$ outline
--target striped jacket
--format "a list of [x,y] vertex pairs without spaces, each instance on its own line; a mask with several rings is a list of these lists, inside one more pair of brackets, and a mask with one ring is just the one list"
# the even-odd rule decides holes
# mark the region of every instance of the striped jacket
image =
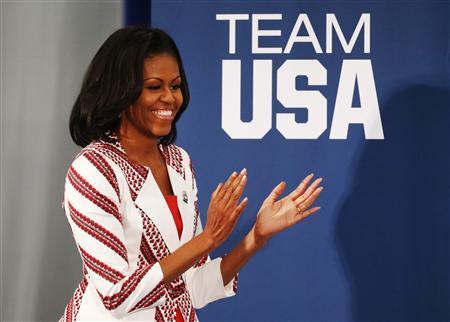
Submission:
[[211,260],[206,256],[169,285],[163,283],[163,275],[159,261],[193,238],[202,231],[197,202],[197,189],[193,170],[188,153],[176,145],[159,146],[165,158],[171,184],[175,194],[178,198],[178,204],[183,223],[182,235],[179,239],[173,218],[165,200],[149,168],[132,162],[127,156],[116,137],[112,137],[113,142],[95,141],[85,147],[74,160],[67,173],[64,197],[64,206],[83,265],[83,277],[73,296],[70,300],[60,321],[175,321],[176,306],[181,312],[185,321],[198,321],[194,308],[200,308],[213,301],[235,294],[237,276],[224,288],[220,268],[221,258]]

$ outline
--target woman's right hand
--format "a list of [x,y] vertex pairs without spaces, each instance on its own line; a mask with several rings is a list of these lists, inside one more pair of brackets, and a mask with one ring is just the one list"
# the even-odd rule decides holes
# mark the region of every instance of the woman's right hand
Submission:
[[224,184],[220,183],[212,194],[207,214],[207,218],[203,233],[211,242],[213,250],[224,242],[229,237],[235,226],[241,213],[243,212],[248,202],[248,197],[245,198],[238,204],[240,198],[247,182],[246,170],[245,168],[238,174],[234,171]]

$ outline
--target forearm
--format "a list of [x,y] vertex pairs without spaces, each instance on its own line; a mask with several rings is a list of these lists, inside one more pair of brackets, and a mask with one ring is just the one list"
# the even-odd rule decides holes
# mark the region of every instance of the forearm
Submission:
[[258,250],[262,248],[266,244],[267,240],[258,238],[255,238],[254,229],[252,228],[251,230],[235,248],[227,255],[222,259],[221,264],[221,270],[224,286],[228,284],[232,279]]
[[209,253],[213,248],[213,242],[210,237],[205,234],[201,233],[190,241],[179,248],[174,252],[160,261],[161,268],[163,272],[165,285],[169,283],[182,274],[196,263],[204,256],[209,254]]

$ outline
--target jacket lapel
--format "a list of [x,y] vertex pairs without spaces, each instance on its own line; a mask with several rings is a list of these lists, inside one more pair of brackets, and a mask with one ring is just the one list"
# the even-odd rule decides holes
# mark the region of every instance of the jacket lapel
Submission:
[[161,192],[149,168],[147,177],[135,201],[135,202],[153,222],[161,234],[170,252],[174,252],[179,246],[178,234],[176,228],[171,212],[164,197]]
[[190,240],[193,236],[193,229],[195,212],[192,195],[186,180],[169,164],[169,160],[164,155],[166,162],[166,166],[168,173],[170,182],[174,193],[177,197],[177,202],[183,224],[183,229],[181,239],[178,238],[178,234],[172,214],[162,193],[157,184],[150,169],[148,169],[148,174],[146,179],[136,198],[135,202],[149,217],[157,227],[171,253],[177,249],[182,244]]

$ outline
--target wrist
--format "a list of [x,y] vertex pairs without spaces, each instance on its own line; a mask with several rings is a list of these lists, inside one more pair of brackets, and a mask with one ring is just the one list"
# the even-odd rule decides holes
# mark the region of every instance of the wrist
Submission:
[[250,240],[251,245],[257,250],[258,250],[266,245],[269,239],[270,238],[259,235],[256,231],[254,226],[249,233],[248,235]]
[[210,234],[209,234],[205,231],[204,231],[195,237],[197,240],[198,238],[199,243],[202,247],[206,253],[210,253],[211,251],[215,249],[215,244],[214,240]]

